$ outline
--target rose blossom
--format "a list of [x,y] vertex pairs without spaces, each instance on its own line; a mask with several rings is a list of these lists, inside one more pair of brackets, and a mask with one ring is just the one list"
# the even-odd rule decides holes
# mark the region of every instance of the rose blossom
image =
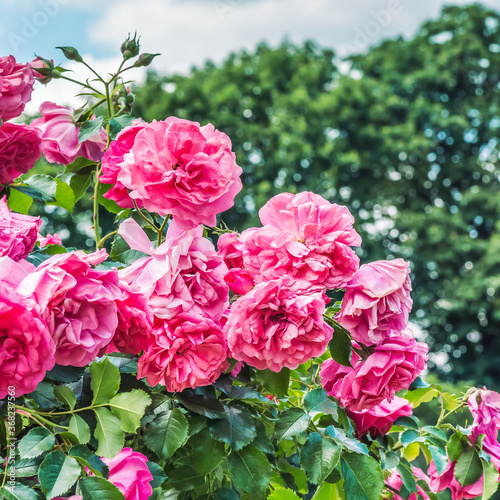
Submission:
[[63,365],[84,366],[91,362],[111,341],[118,325],[116,298],[120,296],[118,289],[118,275],[116,269],[105,271],[94,270],[91,266],[98,264],[107,258],[106,252],[102,250],[88,255],[81,251],[54,255],[40,265],[23,283],[25,291],[33,293],[40,307],[45,310],[44,314],[56,347],[56,363]]
[[407,389],[426,365],[428,346],[423,343],[419,343],[405,335],[401,335],[387,338],[374,348],[374,352],[368,356],[366,360],[362,360],[355,351],[352,357],[352,367],[346,367],[338,364],[332,359],[328,359],[323,363],[320,373],[322,384],[328,394],[338,399],[342,405],[352,411],[361,411],[372,408],[386,399],[391,403],[395,394],[402,389]]
[[45,102],[39,107],[42,117],[37,119],[32,122],[32,126],[36,127],[42,131],[42,150],[47,160],[52,163],[60,163],[66,165],[72,162],[78,157],[83,157],[96,162],[100,160],[103,155],[107,142],[106,134],[103,128],[93,136],[81,143],[78,142],[79,126],[74,123],[72,110],[55,104],[51,102]]
[[356,425],[357,434],[358,438],[369,433],[373,437],[387,434],[396,419],[402,416],[408,416],[412,414],[413,404],[409,404],[406,399],[395,396],[391,402],[385,400],[373,408],[358,412],[348,410],[346,414],[353,420]]
[[296,289],[331,289],[343,287],[355,273],[359,265],[359,259],[350,246],[360,246],[361,238],[353,228],[354,219],[346,207],[330,203],[320,196],[310,192],[296,194],[284,193],[274,197],[258,212],[263,226],[257,229],[253,228],[242,233],[244,240],[243,267],[256,275],[257,281],[263,281],[277,278],[286,275],[293,277]]
[[334,330],[324,322],[323,315],[325,304],[321,293],[298,295],[292,288],[293,282],[291,278],[286,277],[279,280],[265,282],[257,285],[233,304],[224,331],[228,338],[229,348],[233,357],[259,369],[268,369],[278,373],[284,366],[293,369],[311,358],[322,354],[331,338]]
[[7,122],[0,126],[0,184],[8,184],[30,170],[41,155],[41,133],[37,128],[24,124],[19,124]]
[[43,380],[47,371],[53,368],[55,361],[54,356],[55,346],[45,322],[40,315],[40,311],[35,300],[31,296],[18,293],[18,288],[21,282],[34,267],[27,263],[20,264],[7,257],[1,257],[0,262],[0,399],[5,398],[9,392],[9,387],[15,387],[15,396],[19,397],[35,390],[39,382]]
[[219,238],[217,242],[218,253],[223,257],[225,263],[229,269],[236,268],[243,268],[243,255],[244,243],[236,231],[231,233],[223,233]]
[[47,72],[42,70],[49,70],[51,73],[54,68],[54,60],[45,60],[41,57],[37,57],[32,61],[26,64],[31,68],[34,78],[41,83],[45,85],[51,81],[53,76],[45,74],[43,74],[36,70],[40,69],[42,72],[47,73]]
[[179,314],[168,320],[156,318],[152,332],[153,340],[139,360],[138,367],[138,378],[146,377],[149,384],[153,386],[160,384],[165,385],[168,392],[181,391],[189,387],[193,388],[212,384],[229,365],[227,361],[227,342],[219,324],[207,317],[190,314]]
[[250,291],[255,285],[254,279],[251,273],[244,269],[233,268],[228,271],[228,273],[224,276],[224,280],[229,287],[235,294],[239,295],[243,295]]
[[[400,491],[403,484],[401,477],[398,471],[394,469],[389,477],[385,481],[387,485],[392,487],[393,490]],[[425,491],[417,484],[416,486],[417,492],[411,494],[408,498],[408,500],[429,500],[429,497]],[[423,480],[429,485],[430,481],[429,477],[418,467],[413,467],[413,474],[417,480]],[[390,498],[393,500],[403,500],[403,497],[391,491],[391,496],[387,498]]]
[[477,438],[479,434],[483,434],[490,440],[497,441],[498,436],[498,432],[500,428],[500,394],[494,391],[487,390],[486,387],[482,390],[476,390],[468,399],[468,405],[471,413],[474,418],[472,435]]
[[390,261],[378,261],[362,265],[347,285],[340,312],[335,318],[351,333],[353,340],[367,345],[378,344],[392,331],[402,332],[407,326],[409,313],[412,305],[412,300],[410,296],[411,286],[409,264],[402,259],[397,259]]
[[14,57],[10,56],[0,57],[0,122],[14,118],[20,115],[24,109],[27,102],[30,101],[34,83],[34,78],[29,65],[17,63]]
[[16,261],[26,258],[33,248],[36,242],[41,221],[40,217],[34,217],[15,213],[10,211],[6,202],[6,195],[0,201],[0,257],[7,256]]
[[[179,224],[187,228],[193,228],[199,224],[216,225],[216,215],[233,206],[235,196],[242,188],[240,177],[242,170],[235,162],[235,156],[231,149],[230,139],[224,134],[218,131],[210,124],[200,128],[198,123],[169,116],[165,121],[151,123],[143,127],[136,135],[130,152],[124,156],[124,161],[119,164],[120,170],[116,176],[116,180],[129,190],[129,196],[148,210],[163,215],[172,214]],[[117,192],[108,196],[119,204],[123,202],[122,192]],[[116,161],[109,155],[107,161],[112,164]],[[116,162],[120,161],[122,153],[120,150]]]
[[43,247],[49,245],[57,245],[62,246],[62,242],[58,234],[56,232],[54,235],[50,234],[48,234],[44,237],[39,234],[38,237],[37,241],[39,242],[40,247]]
[[109,476],[108,480],[116,486],[123,494],[126,500],[147,500],[152,494],[152,488],[151,483],[153,477],[147,465],[147,457],[131,448],[124,448],[112,459],[102,458],[103,462],[109,467]]

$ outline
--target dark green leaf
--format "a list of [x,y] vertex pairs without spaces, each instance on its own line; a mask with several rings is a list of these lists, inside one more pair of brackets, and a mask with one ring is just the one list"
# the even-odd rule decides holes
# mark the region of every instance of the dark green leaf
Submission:
[[308,413],[309,413],[313,416],[318,413],[323,413],[332,415],[336,421],[338,417],[338,407],[337,403],[331,400],[328,396],[325,390],[321,388],[317,388],[312,390],[307,393],[304,399],[304,407]]
[[30,397],[43,409],[50,410],[55,408],[60,405],[54,393],[54,387],[52,384],[45,382],[40,382],[33,393],[30,393]]
[[222,487],[215,490],[213,495],[214,495],[215,500],[240,500],[240,496],[234,490],[230,488],[226,488]]
[[100,184],[98,200],[100,205],[104,206],[107,211],[113,214],[118,214],[124,210],[114,201],[109,199],[108,199],[103,196],[110,188],[111,190],[112,185]]
[[82,377],[85,370],[85,367],[77,367],[69,366],[55,365],[53,369],[46,373],[46,378],[57,382],[64,383],[71,383],[79,381]]
[[42,490],[45,494],[48,500],[67,493],[77,480],[81,473],[81,468],[76,459],[66,456],[62,451],[58,450],[48,454],[40,466],[38,477]]
[[86,446],[80,444],[72,446],[69,451],[69,455],[77,459],[81,463],[82,463],[92,471],[96,475],[102,476],[106,478],[109,476],[109,470],[107,465],[96,455]]
[[64,385],[54,387],[54,394],[58,400],[67,405],[70,410],[74,409],[76,405],[76,397],[72,391],[68,386]]
[[394,425],[402,427],[405,427],[418,430],[419,428],[419,423],[417,418],[412,416],[401,416],[403,417],[399,417],[394,421]]
[[95,171],[96,163],[84,157],[78,157],[71,163],[66,166],[64,171],[65,175],[67,173],[78,172],[83,175],[92,172],[90,171]]
[[163,484],[167,477],[162,467],[156,463],[149,460],[147,462],[147,466],[153,478],[150,484],[153,489],[159,487]]
[[337,322],[334,320],[327,321],[334,329],[333,335],[328,347],[331,355],[334,360],[341,365],[351,367],[352,347],[350,337],[348,331]]
[[24,459],[16,460],[15,465],[15,470],[16,478],[20,478],[36,476],[38,475],[38,470],[40,465],[43,460],[42,457],[35,457],[37,458]]
[[307,428],[312,417],[299,408],[291,408],[284,411],[281,415],[275,426],[275,435],[278,442],[282,440],[288,439],[293,436],[305,431]]
[[372,458],[368,456],[351,453],[344,453],[341,457],[340,461],[346,499],[367,500],[379,500],[384,484],[384,479],[380,465]]
[[205,478],[197,473],[195,470],[188,466],[182,466],[174,469],[169,473],[166,485],[167,489],[175,488],[176,490],[183,491],[191,490],[201,486],[205,483]]
[[82,493],[83,500],[125,500],[124,496],[116,486],[105,479],[101,477],[86,477],[79,481],[79,486]]
[[224,443],[213,439],[212,438],[207,428],[189,439],[189,443],[192,447],[192,464],[196,471],[201,475],[206,475],[212,472],[217,466],[226,456]]
[[455,477],[463,487],[473,484],[479,480],[483,472],[482,464],[476,449],[475,447],[470,447],[467,451],[458,458],[455,466],[454,473]]
[[96,418],[96,427],[94,433],[95,437],[98,441],[99,445],[97,451],[97,455],[111,459],[123,448],[125,436],[120,427],[120,420],[116,417],[106,408],[101,407],[94,410]]
[[416,482],[410,465],[410,467],[403,463],[398,463],[397,469],[400,475],[402,481],[402,485],[406,490],[407,496],[413,493],[417,492]]
[[436,427],[427,425],[427,426],[422,427],[422,431],[424,431],[433,436],[439,440],[446,442],[448,438],[444,432]]
[[405,446],[406,446],[411,443],[416,442],[423,442],[425,439],[421,437],[418,431],[413,429],[406,429],[401,435],[401,443]]
[[114,397],[118,391],[120,384],[120,376],[119,369],[106,358],[100,363],[95,362],[90,365],[91,381],[91,388],[94,396],[93,397],[92,404],[96,405],[109,403],[110,399]]
[[101,116],[91,120],[85,121],[80,127],[78,138],[78,142],[81,143],[89,139],[99,133],[102,127],[103,122],[105,117]]
[[74,193],[75,203],[81,199],[86,194],[87,190],[91,184],[92,178],[92,173],[87,173],[85,174],[75,174],[71,176],[70,181],[70,186]]
[[35,427],[28,432],[28,434],[21,439],[18,446],[20,457],[25,459],[37,457],[43,453],[52,449],[55,444],[55,438],[47,429],[40,427]]
[[208,427],[213,437],[218,440],[229,444],[236,452],[252,442],[256,436],[256,430],[250,413],[245,407],[236,406],[229,406],[224,408],[225,412],[224,418],[220,419],[212,420],[208,422]]
[[442,474],[448,465],[449,464],[448,460],[444,446],[440,447],[434,445],[428,444],[428,448],[434,461],[437,470],[439,474]]
[[290,375],[290,369],[286,368],[282,368],[279,373],[274,372],[267,369],[265,370],[259,370],[256,372],[257,378],[264,388],[268,390],[272,395],[279,397],[283,396],[287,394],[288,390]]
[[313,432],[308,437],[302,449],[300,456],[300,461],[306,472],[309,481],[315,484],[321,484],[327,478],[339,461],[341,451],[341,447],[335,444],[332,438],[326,437],[323,438],[320,434]]
[[464,449],[465,444],[462,440],[463,436],[462,434],[457,432],[451,435],[446,446],[447,454],[450,461],[453,462],[457,460],[462,454]]
[[178,408],[165,412],[163,412],[156,416],[153,421],[147,423],[144,433],[144,442],[148,448],[152,450],[161,459],[166,459],[172,456],[178,448],[186,442],[188,435],[188,422],[186,418]]
[[229,470],[234,480],[235,485],[244,492],[251,493],[254,497],[259,498],[263,497],[271,476],[271,466],[268,460],[262,452],[250,445],[239,451],[230,454],[228,460]]
[[39,500],[37,493],[29,487],[19,482],[15,482],[14,484],[7,483],[4,487],[0,489],[0,496],[6,500]]
[[194,412],[212,419],[216,419],[224,417],[225,414],[224,407],[220,401],[213,399],[206,398],[196,394],[190,390],[184,390],[183,392],[178,394],[177,398],[180,403],[188,409]]

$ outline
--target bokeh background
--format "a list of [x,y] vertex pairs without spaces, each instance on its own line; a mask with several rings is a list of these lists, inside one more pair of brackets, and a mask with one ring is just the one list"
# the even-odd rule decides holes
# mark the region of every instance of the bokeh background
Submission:
[[[20,62],[32,61],[35,53],[73,70],[75,79],[88,76],[76,63],[67,62],[55,46],[74,46],[99,72],[114,71],[121,59],[119,48],[129,32],[140,34],[143,51],[161,53],[150,68],[134,72],[136,102],[132,113],[149,121],[172,115],[214,125],[231,137],[238,162],[244,169],[244,186],[233,209],[222,216],[228,226],[241,229],[258,223],[257,211],[271,196],[284,191],[314,190],[330,201],[347,205],[356,218],[356,227],[363,237],[361,262],[402,257],[411,262],[414,306],[411,319],[417,336],[431,345],[429,369],[439,380],[459,388],[477,384],[500,390],[500,142],[500,8],[498,1],[445,3],[435,0],[362,0],[348,3],[335,0],[144,0],[138,1],[3,0],[0,21],[0,55],[13,54]],[[59,232],[69,246],[92,246],[90,208],[81,201],[73,214],[48,206],[44,218],[47,232]],[[81,101],[74,99],[77,88],[60,81],[38,86],[26,113],[34,117],[41,102],[48,100],[77,107]],[[37,172],[55,168],[40,162]],[[110,213],[102,224],[113,222]]]

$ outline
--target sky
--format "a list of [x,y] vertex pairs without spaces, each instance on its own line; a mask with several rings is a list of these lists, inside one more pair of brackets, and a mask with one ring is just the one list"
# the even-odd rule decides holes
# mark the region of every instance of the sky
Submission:
[[[219,64],[229,53],[245,48],[251,50],[262,40],[274,46],[286,38],[297,43],[311,39],[323,46],[333,48],[339,58],[355,52],[361,52],[385,39],[398,36],[411,37],[425,20],[437,17],[443,5],[451,3],[437,0],[158,0],[0,0],[2,8],[0,19],[0,56],[11,54],[20,62],[31,61],[35,53],[75,71],[74,76],[79,78],[86,74],[80,66],[66,61],[56,46],[75,46],[92,66],[105,74],[116,68],[121,59],[119,48],[129,32],[141,35],[142,51],[160,53],[152,67],[163,73],[186,72],[194,65],[201,65],[207,58]],[[62,104],[69,100],[75,89],[62,82],[52,82],[47,87],[39,86],[28,111],[33,111],[43,100],[52,100]],[[498,9],[498,0],[483,0],[483,4]],[[141,80],[145,70],[137,70],[131,77]],[[471,2],[456,0],[452,4],[463,5]]]

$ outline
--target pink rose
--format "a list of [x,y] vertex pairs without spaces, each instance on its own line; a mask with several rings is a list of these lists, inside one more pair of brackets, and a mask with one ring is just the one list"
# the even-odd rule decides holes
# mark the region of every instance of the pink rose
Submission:
[[151,483],[153,477],[147,465],[148,458],[141,453],[133,451],[131,448],[124,448],[112,459],[102,458],[103,462],[109,467],[109,476],[108,480],[116,486],[123,494],[126,500],[147,500],[152,494],[152,488]]
[[409,404],[406,399],[395,396],[392,401],[385,400],[372,408],[359,412],[347,410],[347,414],[353,420],[356,425],[357,434],[358,438],[369,433],[373,437],[387,434],[396,419],[402,416],[408,416],[412,414],[413,404]]
[[[148,210],[163,215],[172,214],[179,224],[189,229],[199,224],[216,225],[216,215],[233,206],[235,196],[242,188],[240,177],[242,170],[235,162],[235,156],[231,149],[230,139],[224,134],[218,131],[210,124],[200,128],[198,123],[169,116],[167,120],[146,125],[135,136],[133,145],[129,153],[124,156],[116,180],[129,190],[129,196]],[[129,206],[129,202],[124,202],[121,191],[108,196],[119,203]],[[116,161],[110,156],[106,159],[110,165],[121,161],[122,152],[118,150],[118,157]]]
[[[48,70],[52,71],[54,68],[53,60],[48,61],[42,58],[38,57],[32,61],[27,64],[31,68],[34,78],[44,85],[48,83],[52,80],[52,76],[47,74],[44,70]],[[39,73],[38,69],[42,70],[45,74]]]
[[225,263],[229,269],[236,268],[243,268],[243,257],[244,243],[236,231],[232,233],[223,233],[219,238],[217,242],[218,253],[223,257]]
[[338,364],[332,359],[326,360],[321,367],[320,376],[322,380],[322,384],[328,394],[338,399],[342,405],[352,411],[360,412],[374,407],[386,399],[391,403],[395,394],[402,389],[407,389],[426,365],[428,346],[423,343],[419,343],[405,335],[401,335],[387,338],[380,344],[375,347],[373,354],[369,355],[366,360],[362,360],[355,351],[352,357],[352,367],[346,367]]
[[250,291],[255,285],[254,279],[251,273],[244,269],[233,268],[229,270],[227,274],[224,276],[224,280],[234,294],[239,295],[243,295]]
[[98,271],[90,267],[105,260],[107,256],[105,250],[86,255],[83,251],[54,255],[40,265],[34,273],[25,280],[24,289],[32,292],[41,308],[45,310],[44,314],[56,347],[56,363],[62,365],[84,366],[91,362],[111,341],[118,325],[116,298],[120,296],[118,286],[118,274],[116,269],[108,271]]
[[[403,483],[399,473],[397,470],[393,470],[392,473],[386,481],[385,481],[387,485],[392,487],[393,490],[400,491]],[[408,500],[429,500],[429,497],[425,491],[417,484],[417,493],[412,493],[408,498]],[[413,466],[413,474],[417,480],[423,480],[429,485],[430,481],[429,477],[419,468]],[[393,500],[403,500],[403,497],[393,492],[390,497]]]
[[5,195],[0,201],[0,257],[7,256],[16,261],[26,258],[33,248],[36,242],[41,221],[40,217],[34,217],[11,212],[6,202]]
[[366,345],[379,344],[391,331],[402,332],[408,324],[408,319],[412,304],[412,300],[410,296],[411,286],[409,264],[400,258],[390,261],[378,261],[363,265],[346,286],[347,290],[342,301],[342,308],[336,319],[351,333],[352,339]]
[[26,103],[30,101],[34,83],[34,78],[31,70],[27,64],[18,64],[11,54],[10,56],[0,57],[0,122],[14,118],[20,115],[24,109]]
[[146,377],[148,383],[153,386],[160,384],[165,385],[168,392],[181,391],[189,387],[193,388],[212,384],[229,365],[227,361],[227,342],[219,324],[207,317],[190,314],[180,314],[168,320],[163,320],[156,318],[152,332],[153,340],[140,358],[138,365],[138,378]]
[[17,263],[8,257],[1,257],[0,262],[0,399],[5,398],[10,392],[9,388],[14,387],[16,397],[32,392],[43,379],[47,371],[53,368],[55,361],[54,356],[55,346],[45,322],[40,315],[40,311],[35,301],[31,296],[20,294],[18,288],[22,281],[28,274],[29,265]]
[[62,246],[62,242],[58,234],[56,232],[54,235],[48,234],[44,237],[40,235],[38,235],[38,240],[40,247],[43,247],[49,245],[57,245]]
[[39,107],[42,117],[37,119],[32,122],[32,126],[36,127],[42,131],[42,150],[47,160],[52,163],[60,163],[66,165],[72,162],[78,157],[84,157],[92,161],[97,162],[101,159],[107,144],[106,134],[103,128],[95,135],[80,144],[78,142],[79,126],[74,123],[72,110],[55,104],[51,102],[45,102]]
[[141,292],[139,288],[128,284],[120,279],[119,285],[120,297],[116,299],[118,321],[118,325],[112,341],[108,346],[106,352],[119,352],[131,354],[138,354],[148,346],[151,341],[151,336],[150,332],[153,324],[153,313],[149,305],[147,296]]
[[[130,153],[136,137],[139,131],[144,128],[147,124],[138,120],[133,126],[127,127],[120,132],[114,141],[112,141],[109,148],[104,155],[102,159],[102,174],[99,180],[103,183],[112,185],[108,192],[103,196],[114,201],[120,206],[124,208],[134,208],[133,201],[129,196],[128,189],[117,179],[121,169],[121,165],[124,161],[125,154]],[[142,202],[139,201],[137,206],[142,207]]]
[[331,289],[344,287],[359,267],[359,259],[350,246],[360,246],[361,238],[353,228],[354,219],[346,207],[330,203],[320,196],[310,192],[304,192],[296,195],[285,193],[273,197],[259,212],[263,227],[257,229],[253,228],[242,233],[245,245],[243,256],[244,268],[255,274],[257,281],[271,280],[285,275],[293,277],[296,289],[311,290]]
[[119,233],[133,249],[139,250],[150,255],[134,262],[131,266],[120,271],[120,276],[125,282],[137,285],[149,298],[149,302],[155,316],[166,319],[182,312],[207,315],[217,322],[229,305],[229,290],[224,281],[224,276],[227,272],[227,268],[209,240],[202,237],[202,227],[195,230],[181,230],[173,221],[168,230],[166,240],[159,248],[153,249],[149,240],[145,233],[133,219],[128,219],[120,225]]
[[284,367],[295,369],[299,365],[324,352],[333,332],[332,328],[325,323],[322,315],[326,306],[321,294],[299,295],[292,289],[293,280],[287,277],[282,279],[259,284],[246,294],[238,299],[232,306],[224,331],[227,336],[230,350],[234,358],[262,370],[267,368],[277,373]]
[[39,130],[34,127],[24,124],[19,124],[7,122],[0,126],[0,184],[8,184],[30,170],[41,155],[41,134]]
[[468,399],[468,405],[471,413],[474,418],[472,435],[476,438],[482,433],[490,440],[496,441],[498,436],[498,432],[500,428],[500,394],[494,391],[487,390],[486,387],[482,390],[476,390]]

